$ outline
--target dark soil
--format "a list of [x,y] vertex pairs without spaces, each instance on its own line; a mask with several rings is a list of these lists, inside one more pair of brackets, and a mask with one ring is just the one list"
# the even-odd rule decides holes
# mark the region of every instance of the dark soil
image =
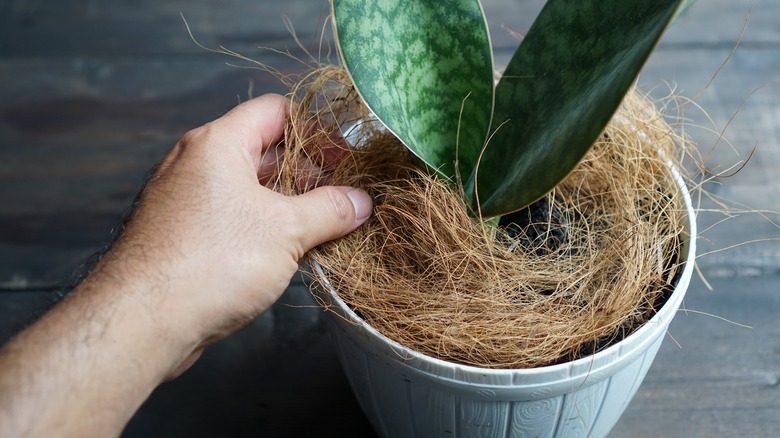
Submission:
[[[549,197],[545,196],[532,204],[516,212],[503,216],[498,225],[503,228],[511,239],[512,244],[517,244],[541,257],[556,251],[565,249],[573,254],[573,245],[569,245],[569,224],[575,219],[557,203],[551,204]],[[648,284],[647,297],[656,297],[645,305],[642,312],[629,319],[611,335],[583,345],[578,351],[570,356],[560,358],[557,363],[563,363],[589,356],[605,349],[623,340],[651,319],[670,297],[681,276],[681,270],[677,270],[676,274],[671,284]],[[665,273],[670,272],[678,264],[680,252],[676,251],[664,267]],[[545,295],[550,295],[554,291],[538,291]]]
[[518,211],[501,217],[499,225],[505,229],[510,238],[519,240],[520,244],[528,250],[534,251],[537,256],[543,256],[556,251],[563,247],[568,247],[569,238],[568,227],[570,220],[566,212],[555,203],[551,206],[550,198],[546,196]]
[[[645,305],[644,312],[629,319],[610,336],[595,340],[593,343],[583,344],[581,348],[574,354],[570,357],[562,357],[558,363],[563,363],[589,356],[599,352],[621,341],[633,333],[653,317],[667,301],[673,292],[681,276],[682,270],[678,270],[671,284],[656,285],[654,284],[648,285],[648,289],[657,289],[656,299],[650,304]],[[676,265],[678,259],[678,255],[676,252],[673,258]],[[651,296],[655,292],[650,290],[648,295]]]

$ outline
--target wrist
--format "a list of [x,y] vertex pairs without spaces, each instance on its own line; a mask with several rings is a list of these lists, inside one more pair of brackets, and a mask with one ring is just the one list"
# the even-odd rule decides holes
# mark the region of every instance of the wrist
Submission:
[[87,307],[92,308],[97,319],[108,315],[105,327],[106,334],[111,336],[117,347],[121,347],[128,360],[142,360],[146,365],[144,369],[154,385],[159,384],[168,377],[191,353],[202,345],[203,337],[192,329],[188,312],[188,303],[177,296],[182,287],[179,280],[155,261],[134,257],[125,251],[112,251],[74,292],[74,295],[82,295]]
[[[44,317],[5,346],[0,357],[0,413],[0,423],[10,435],[56,436],[81,436],[85,430],[96,436],[117,436],[135,412],[157,386],[175,371],[196,347],[198,341],[172,328],[165,318],[166,304],[154,301],[151,292],[155,287],[145,275],[129,277],[105,263],[101,264],[65,299]],[[13,412],[32,413],[36,415],[12,415]]]

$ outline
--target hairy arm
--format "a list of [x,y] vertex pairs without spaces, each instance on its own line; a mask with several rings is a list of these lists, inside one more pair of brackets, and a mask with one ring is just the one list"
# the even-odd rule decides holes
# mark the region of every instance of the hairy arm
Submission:
[[0,353],[0,421],[7,436],[116,436],[156,386],[173,373],[199,346],[197,335],[174,330],[164,309],[175,303],[164,303],[155,294],[164,282],[133,271],[133,262],[129,260],[111,264],[102,263],[77,289],[36,324],[9,343]]
[[122,235],[79,286],[47,315],[0,349],[0,422],[5,436],[118,436],[136,410],[160,382],[177,376],[192,364],[205,346],[236,331],[272,305],[285,289],[305,252],[314,246],[349,233],[365,221],[371,213],[371,200],[365,192],[347,187],[322,187],[291,199],[258,184],[268,164],[266,151],[280,142],[290,103],[279,95],[267,95],[241,104],[219,119],[185,135],[163,161],[143,191]]

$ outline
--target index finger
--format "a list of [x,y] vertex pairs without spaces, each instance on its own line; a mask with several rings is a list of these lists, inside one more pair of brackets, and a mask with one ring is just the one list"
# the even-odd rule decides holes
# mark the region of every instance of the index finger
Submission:
[[220,130],[226,137],[233,140],[225,143],[241,145],[251,158],[256,170],[261,169],[265,151],[271,146],[275,145],[281,141],[284,135],[285,125],[290,113],[290,100],[278,94],[265,94],[265,95],[243,102],[212,123],[212,128]]

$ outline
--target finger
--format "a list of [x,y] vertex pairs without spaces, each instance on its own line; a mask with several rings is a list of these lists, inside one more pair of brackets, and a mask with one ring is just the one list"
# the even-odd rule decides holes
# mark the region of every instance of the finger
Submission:
[[[299,158],[294,169],[290,170],[295,174],[295,187],[300,194],[319,185],[327,184],[329,179],[327,175],[320,166],[316,165],[308,158],[304,156]],[[267,186],[271,183],[274,177],[278,175],[278,170],[279,162],[284,152],[284,148],[280,145],[276,145],[268,148],[262,155],[260,164],[257,173],[258,180],[262,185]]]
[[255,166],[259,170],[262,163],[264,151],[280,142],[284,136],[285,126],[290,114],[290,100],[278,94],[267,94],[242,103],[231,110],[223,116],[211,123],[211,128],[217,130],[225,139],[226,144],[232,143],[242,146],[249,154]]
[[301,244],[305,252],[325,242],[341,237],[354,230],[365,222],[371,216],[373,205],[370,197],[364,190],[348,187],[325,186],[310,191],[293,199],[299,206],[301,213],[299,218],[301,229]]
[[314,164],[309,158],[303,157],[298,160],[298,161],[295,173],[295,182],[298,193],[304,193],[318,186],[327,184],[328,179],[322,168]]
[[[325,135],[316,131],[322,128],[319,121],[314,118],[310,118],[303,123],[303,131],[300,138],[320,138],[319,146],[298,160],[296,172],[297,184],[298,189],[302,191],[312,188],[323,183],[324,169],[335,165],[342,160],[348,149],[348,144],[339,131],[330,132]],[[290,115],[290,111],[294,110],[295,106],[287,99],[277,95],[266,95],[254,100],[262,102],[269,101],[275,104],[281,104],[285,118],[278,121],[283,131],[272,139],[273,143],[261,145],[262,151],[260,156],[256,163],[257,177],[261,184],[266,185],[276,172],[281,159],[284,153],[284,148],[280,141],[284,133],[284,124]]]
[[262,154],[260,162],[257,168],[257,173],[258,181],[263,185],[267,185],[273,176],[275,176],[279,161],[283,153],[283,147],[277,144],[266,149]]
[[346,142],[342,137],[340,140],[333,141],[322,148],[321,159],[321,166],[326,167],[333,166],[341,162],[347,154],[348,150]]
[[[316,137],[319,139],[317,148],[310,158],[312,162],[321,167],[331,166],[337,164],[345,155],[349,147],[349,145],[339,130],[325,129],[320,125],[320,121],[312,119],[305,123],[304,138],[312,138]],[[317,130],[324,131],[317,134]]]

